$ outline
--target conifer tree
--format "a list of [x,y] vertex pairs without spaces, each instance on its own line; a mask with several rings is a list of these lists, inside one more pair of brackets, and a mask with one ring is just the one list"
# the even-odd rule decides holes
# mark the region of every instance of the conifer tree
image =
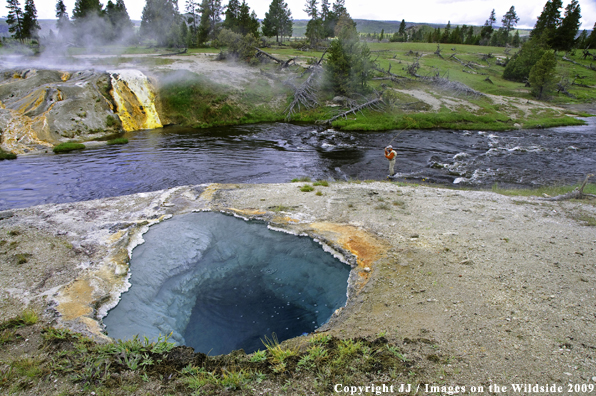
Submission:
[[511,30],[513,30],[515,26],[519,22],[520,18],[516,14],[514,6],[511,6],[508,12],[503,16],[502,20],[503,28],[505,28],[508,34]]
[[279,44],[279,39],[285,36],[292,36],[292,16],[287,4],[282,0],[272,0],[268,11],[265,15],[263,22],[262,31],[264,36],[269,37],[276,36],[276,40]]
[[26,37],[25,36],[23,26],[23,13],[20,7],[20,4],[18,0],[7,0],[7,7],[9,11],[7,17],[6,22],[9,27],[8,30],[12,35],[13,38],[23,42]]
[[38,39],[38,33],[41,28],[38,22],[37,17],[37,13],[35,5],[33,0],[26,0],[24,5],[23,24],[23,33],[26,39]]
[[123,38],[128,37],[133,33],[133,24],[129,16],[123,0],[119,0],[114,4],[112,0],[108,0],[105,11],[108,24],[106,27],[108,31],[107,34],[109,40],[119,40]]
[[255,11],[250,12],[250,7],[247,5],[245,0],[243,2],[240,6],[239,11],[240,11],[237,24],[236,31],[242,35],[251,34],[256,37],[258,37],[259,33],[258,31],[260,24],[256,15]]
[[565,9],[565,15],[555,33],[555,38],[553,44],[553,48],[557,50],[567,51],[571,50],[576,42],[576,36],[580,26],[581,10],[577,0],[572,0]]
[[176,0],[147,0],[143,12],[141,21],[140,34],[144,38],[157,40],[159,45],[179,45],[181,40],[180,35],[180,17]]
[[367,83],[370,78],[370,71],[372,66],[370,58],[370,51],[365,43],[359,43],[356,25],[347,12],[345,10],[337,21],[335,34],[336,38],[331,42],[325,67],[328,74],[331,87],[336,94],[349,96],[359,91],[365,91],[367,87]]
[[402,19],[401,23],[400,24],[399,29],[398,31],[399,35],[404,36],[406,32],[405,33],[406,26],[405,19]]
[[532,90],[532,94],[538,99],[545,99],[551,91],[554,85],[556,63],[557,65],[556,57],[552,51],[546,51],[536,64],[532,68],[529,74],[529,80]]
[[56,11],[56,15],[57,21],[56,26],[60,33],[62,34],[70,28],[70,22],[69,17],[63,0],[58,0],[55,7]]
[[592,49],[596,48],[596,22],[595,22],[590,35],[586,41],[585,47],[583,48],[592,48]]
[[548,0],[536,22],[534,29],[531,31],[530,36],[532,38],[536,37],[545,42],[548,46],[552,46],[555,36],[556,30],[561,23],[560,9],[562,6],[562,0]]
[[97,0],[76,0],[75,5],[73,9],[72,15],[72,19],[76,22],[81,20],[88,16],[95,15],[100,16],[102,13],[102,4]]
[[494,30],[493,26],[496,21],[495,12],[493,8],[489,17],[485,22],[485,23],[480,32],[480,35],[482,42],[483,45],[487,45],[490,41],[492,34]]
[[236,31],[240,14],[240,4],[239,0],[230,0],[226,8],[225,14],[225,19],[222,25],[222,27],[229,29],[233,31]]

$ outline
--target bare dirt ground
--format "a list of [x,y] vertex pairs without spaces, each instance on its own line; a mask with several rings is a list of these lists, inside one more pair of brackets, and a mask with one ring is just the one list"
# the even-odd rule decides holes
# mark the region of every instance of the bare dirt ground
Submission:
[[[423,371],[428,384],[462,386],[484,386],[486,395],[491,384],[510,387],[517,383],[558,384],[567,393],[569,384],[596,384],[596,251],[596,232],[586,223],[596,218],[594,201],[543,202],[534,198],[508,197],[488,192],[463,191],[383,182],[366,183],[332,183],[329,187],[317,186],[315,192],[301,192],[298,184],[185,186],[167,191],[70,204],[40,206],[0,213],[0,315],[4,318],[14,316],[28,305],[43,313],[43,323],[64,326],[100,337],[99,319],[123,289],[128,251],[136,244],[148,225],[169,216],[196,210],[215,210],[267,221],[272,227],[315,237],[353,261],[354,265],[349,302],[322,331],[341,338],[362,337],[373,339],[381,335],[407,350],[409,359]],[[3,362],[31,352],[24,342],[9,345],[0,354]],[[270,390],[270,394],[304,394],[299,391]],[[424,384],[417,394],[448,394],[424,391]]]

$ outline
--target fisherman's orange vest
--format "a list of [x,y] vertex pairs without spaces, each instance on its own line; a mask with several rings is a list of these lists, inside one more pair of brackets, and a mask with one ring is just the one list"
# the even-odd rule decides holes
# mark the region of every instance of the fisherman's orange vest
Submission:
[[385,151],[385,157],[389,159],[390,160],[394,159],[394,158],[396,154],[397,153],[393,150],[391,150],[388,155],[387,151]]

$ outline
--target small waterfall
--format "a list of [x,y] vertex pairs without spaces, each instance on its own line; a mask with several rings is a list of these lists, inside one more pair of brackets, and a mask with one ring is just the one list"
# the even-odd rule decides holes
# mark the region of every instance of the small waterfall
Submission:
[[154,89],[147,77],[141,71],[132,69],[122,70],[108,71],[111,77],[112,87],[112,95],[117,106],[117,112],[122,122],[123,129],[126,131],[133,131],[143,129],[151,129],[160,128],[163,126],[156,110],[154,101],[155,97]]

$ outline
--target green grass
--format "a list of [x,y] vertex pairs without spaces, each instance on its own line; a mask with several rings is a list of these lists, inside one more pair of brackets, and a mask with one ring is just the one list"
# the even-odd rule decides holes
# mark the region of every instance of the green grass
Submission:
[[300,187],[300,191],[305,192],[310,192],[315,190],[315,188],[313,186],[309,185],[304,185]]
[[228,86],[218,84],[204,76],[184,71],[175,81],[165,84],[159,92],[162,104],[162,110],[173,123],[180,125],[202,128],[218,126],[280,121],[284,120],[283,108],[270,107],[270,103],[276,95],[288,96],[287,88],[282,86],[270,87],[266,80],[255,81],[250,87],[240,93]]
[[66,142],[65,143],[61,143],[53,147],[53,152],[56,153],[63,153],[72,151],[77,150],[85,149],[85,145],[80,143]]
[[121,137],[122,138],[111,139],[113,140],[108,140],[107,143],[109,145],[123,144],[127,144],[129,142],[127,138]]

